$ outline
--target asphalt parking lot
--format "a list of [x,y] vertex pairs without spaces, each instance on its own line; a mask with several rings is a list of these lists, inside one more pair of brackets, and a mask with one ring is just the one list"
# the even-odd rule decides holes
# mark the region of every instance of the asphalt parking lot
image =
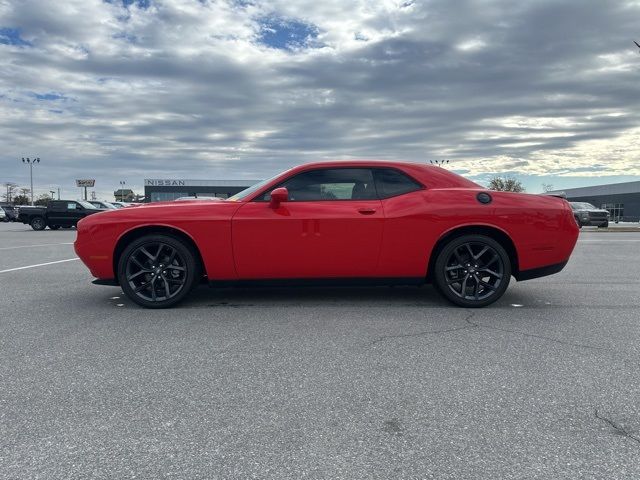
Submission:
[[160,311],[142,310],[123,298],[120,288],[92,286],[90,274],[73,253],[74,230],[36,232],[20,224],[0,224],[0,478],[209,478],[351,478],[525,479],[639,478],[640,472],[640,233],[603,233],[584,231],[567,269],[554,276],[511,285],[504,297],[493,306],[477,311],[447,305],[430,287],[397,288],[213,290],[203,286],[180,308]]

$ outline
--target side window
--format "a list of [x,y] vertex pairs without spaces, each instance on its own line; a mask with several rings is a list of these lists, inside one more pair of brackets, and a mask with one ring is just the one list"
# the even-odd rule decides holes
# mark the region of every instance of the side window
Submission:
[[[334,168],[332,169],[322,169],[301,173],[287,180],[277,187],[287,187],[289,194],[289,201],[300,201],[352,200],[377,199],[372,171],[368,169],[356,168]],[[269,200],[271,192],[267,192],[259,199],[264,201]]]
[[73,210],[77,209],[77,205],[78,206],[75,202],[70,202],[68,203],[67,204],[67,209],[69,210]]
[[387,168],[383,169],[375,169],[375,175],[376,187],[380,198],[388,198],[404,194],[422,189],[422,186],[412,179],[403,173],[394,169]]

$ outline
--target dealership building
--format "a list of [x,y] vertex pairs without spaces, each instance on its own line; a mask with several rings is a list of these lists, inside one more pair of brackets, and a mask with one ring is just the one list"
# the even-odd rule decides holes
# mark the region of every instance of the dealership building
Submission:
[[597,207],[609,210],[611,221],[625,221],[636,222],[640,221],[640,181],[575,188],[555,191],[550,193],[565,193],[568,201],[572,201],[587,202]]
[[144,179],[145,197],[145,201],[149,202],[166,201],[171,201],[181,197],[194,196],[213,196],[222,198],[226,198],[235,194],[258,182],[258,180],[200,180],[178,179]]

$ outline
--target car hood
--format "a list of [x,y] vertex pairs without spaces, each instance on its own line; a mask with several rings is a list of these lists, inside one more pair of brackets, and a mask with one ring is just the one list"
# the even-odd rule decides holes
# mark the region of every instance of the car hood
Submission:
[[85,224],[126,222],[131,221],[145,223],[172,221],[178,221],[187,219],[210,218],[215,210],[217,215],[229,216],[240,206],[240,202],[227,201],[221,200],[213,201],[193,200],[195,201],[165,202],[154,202],[134,207],[111,210],[102,210],[98,213],[80,221]]
[[573,211],[580,212],[604,212],[608,213],[608,210],[595,208],[596,209],[576,209]]

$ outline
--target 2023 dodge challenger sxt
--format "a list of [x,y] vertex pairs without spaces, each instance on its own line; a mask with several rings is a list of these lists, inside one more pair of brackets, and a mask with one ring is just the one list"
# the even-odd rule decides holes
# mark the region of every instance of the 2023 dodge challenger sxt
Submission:
[[512,276],[521,281],[558,272],[566,265],[579,234],[570,205],[563,199],[549,196],[487,191],[476,184],[442,168],[411,163],[354,161],[304,164],[251,187],[226,200],[154,203],[134,208],[106,211],[80,220],[74,250],[101,284],[120,285],[127,296],[141,306],[153,308],[170,307],[183,299],[196,284],[205,279],[213,285],[223,286],[268,283],[323,283],[333,285],[345,283],[416,284],[431,282],[452,303],[467,307],[483,307],[502,297]]

